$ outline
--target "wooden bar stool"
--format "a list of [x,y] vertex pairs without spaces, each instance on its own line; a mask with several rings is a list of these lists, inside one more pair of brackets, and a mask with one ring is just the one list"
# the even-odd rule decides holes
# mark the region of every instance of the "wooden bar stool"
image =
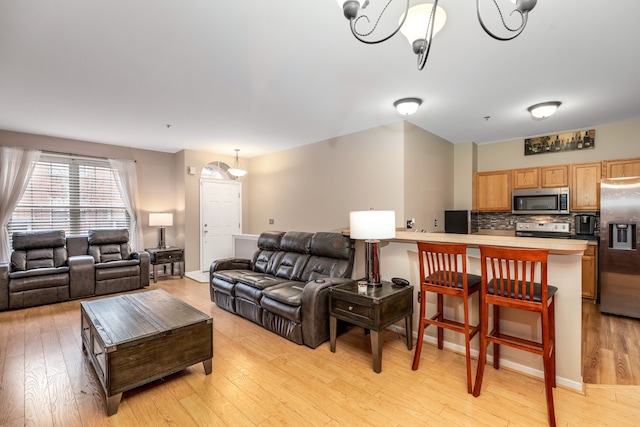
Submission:
[[[443,328],[464,334],[465,338],[467,381],[468,394],[472,392],[470,341],[480,331],[480,325],[472,326],[469,320],[469,297],[480,289],[481,277],[477,275],[467,274],[466,244],[445,244],[439,243],[417,242],[419,259],[421,284],[420,289],[420,314],[418,335],[412,368],[412,370],[417,370],[419,365],[425,328],[431,324],[438,328],[437,337],[439,350],[443,348]],[[444,317],[444,295],[458,297],[463,299],[464,323]],[[436,313],[430,317],[426,316],[427,292],[437,293]]]
[[[548,250],[480,246],[480,254],[482,271],[481,300],[481,323],[480,350],[473,396],[479,396],[481,390],[488,343],[494,343],[493,367],[499,369],[500,346],[505,345],[518,349],[528,351],[542,356],[544,363],[544,378],[549,424],[555,426],[555,416],[552,389],[556,384],[554,296],[558,288],[547,284],[547,268]],[[531,311],[540,313],[542,342],[535,341],[505,334],[500,331],[500,306]],[[489,305],[493,305],[493,329],[489,332]],[[535,271],[539,270],[539,282],[535,282]]]

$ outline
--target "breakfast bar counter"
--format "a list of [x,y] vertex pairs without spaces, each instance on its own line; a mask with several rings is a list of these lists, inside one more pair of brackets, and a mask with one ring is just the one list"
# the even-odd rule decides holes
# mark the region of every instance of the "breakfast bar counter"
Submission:
[[[588,241],[580,240],[520,237],[497,235],[430,233],[416,233],[405,231],[398,231],[395,238],[380,243],[380,269],[382,278],[387,281],[393,277],[405,278],[414,286],[414,312],[419,312],[417,297],[419,290],[419,266],[416,241],[425,241],[467,244],[468,272],[481,275],[479,245],[549,249],[548,268],[548,282],[559,289],[556,295],[556,333],[557,385],[583,391],[582,375],[581,346],[582,299],[581,295],[582,273],[582,256],[588,245]],[[523,334],[537,340],[541,339],[539,315],[519,310],[504,309],[501,316],[501,329],[506,333]],[[501,351],[501,366],[542,378],[543,366],[542,357],[505,347]],[[445,331],[445,347],[464,354],[464,342],[461,335]],[[356,241],[356,277],[364,277],[364,246],[362,241]],[[462,302],[445,299],[446,310],[451,317],[462,313]],[[478,294],[472,297],[471,321],[475,323],[478,318]],[[436,342],[435,334],[436,328],[428,328],[424,339],[432,344]],[[435,295],[428,295],[427,312],[435,313]],[[479,340],[475,337],[472,341],[473,355],[477,357]],[[489,347],[488,362],[492,360],[492,346]],[[412,330],[417,331],[417,317]],[[427,346],[422,354],[431,351]]]

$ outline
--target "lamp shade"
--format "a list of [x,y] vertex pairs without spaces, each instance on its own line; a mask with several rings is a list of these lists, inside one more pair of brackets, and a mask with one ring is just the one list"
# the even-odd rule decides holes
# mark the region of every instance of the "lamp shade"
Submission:
[[353,239],[374,240],[394,238],[396,234],[395,217],[395,211],[381,211],[369,210],[367,211],[354,211],[350,212],[350,237]]
[[168,226],[173,226],[173,213],[149,213],[149,226],[163,227]]

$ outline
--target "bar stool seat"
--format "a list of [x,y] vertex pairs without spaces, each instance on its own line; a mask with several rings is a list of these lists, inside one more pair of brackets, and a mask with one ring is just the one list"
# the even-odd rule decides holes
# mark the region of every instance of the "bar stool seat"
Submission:
[[[437,334],[438,348],[443,349],[443,330],[448,329],[465,335],[465,350],[467,374],[467,393],[472,393],[470,341],[480,331],[480,325],[470,325],[469,314],[469,297],[480,290],[481,276],[467,273],[466,244],[451,244],[424,242],[417,242],[419,259],[421,284],[420,289],[420,314],[418,335],[412,368],[412,370],[418,370],[425,328],[432,324],[438,328]],[[464,319],[462,322],[444,317],[444,295],[462,298]],[[436,313],[430,317],[426,316],[427,292],[432,292],[436,294]]]
[[[556,386],[555,331],[555,296],[557,288],[547,284],[547,270],[548,250],[480,246],[480,254],[482,271],[481,298],[481,318],[480,347],[476,377],[473,393],[476,397],[480,395],[488,345],[494,343],[493,364],[495,369],[499,369],[500,355],[500,346],[504,345],[543,356],[545,391],[549,425],[556,426],[552,388]],[[500,332],[500,307],[507,307],[541,313],[541,342]],[[493,307],[492,329],[489,331],[489,304]],[[540,281],[534,280],[537,273]]]

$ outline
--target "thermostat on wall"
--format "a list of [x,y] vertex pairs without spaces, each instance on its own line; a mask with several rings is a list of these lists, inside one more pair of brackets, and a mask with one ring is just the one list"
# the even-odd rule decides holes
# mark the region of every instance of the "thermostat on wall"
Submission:
[[195,175],[196,171],[196,168],[192,166],[188,166],[188,169],[187,170],[189,175]]

